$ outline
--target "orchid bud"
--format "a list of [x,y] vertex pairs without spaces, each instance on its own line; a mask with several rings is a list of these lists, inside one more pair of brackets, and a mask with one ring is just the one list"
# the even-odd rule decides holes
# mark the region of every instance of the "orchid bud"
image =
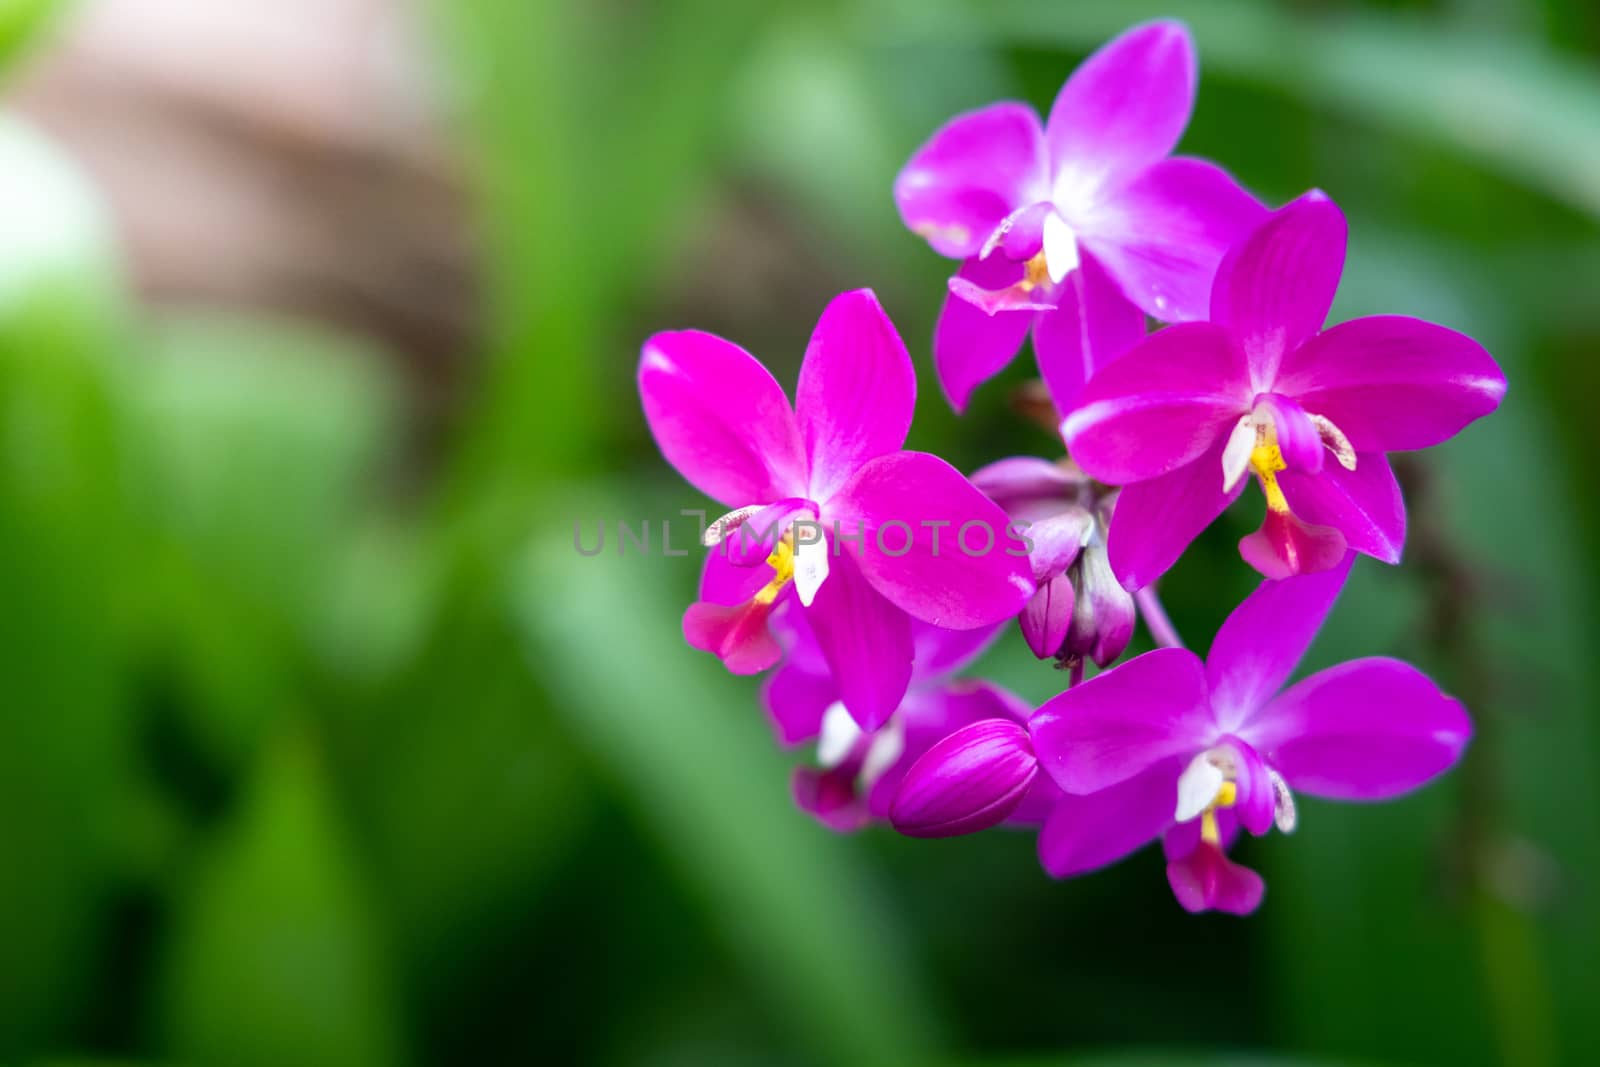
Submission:
[[949,837],[980,831],[1001,823],[1018,807],[1037,774],[1039,766],[1024,726],[1009,719],[990,719],[973,723],[945,737],[920,757],[907,772],[890,806],[890,820],[899,833],[915,837]]
[[1073,570],[1078,577],[1072,623],[1062,650],[1067,655],[1086,656],[1103,668],[1118,658],[1126,647],[1133,633],[1136,611],[1135,600],[1114,577],[1104,547],[1091,545],[1084,548]]
[[1020,628],[1030,648],[1038,659],[1047,660],[1055,658],[1065,643],[1073,620],[1074,606],[1074,592],[1070,577],[1064,572],[1042,583],[1019,615]]

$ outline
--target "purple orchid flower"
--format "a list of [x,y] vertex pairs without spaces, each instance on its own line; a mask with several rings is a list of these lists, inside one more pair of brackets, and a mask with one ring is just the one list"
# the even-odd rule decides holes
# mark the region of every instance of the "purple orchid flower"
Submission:
[[1268,503],[1263,527],[1240,542],[1242,556],[1266,577],[1277,578],[1335,567],[1349,548],[1390,563],[1399,562],[1405,531],[1405,505],[1385,453],[1437,445],[1498,406],[1507,386],[1504,374],[1484,349],[1463,334],[1409,317],[1364,317],[1322,330],[1342,272],[1348,227],[1336,204],[1314,191],[1276,212],[1227,257],[1215,276],[1210,322],[1180,324],[1156,332],[1095,377],[1061,426],[1073,458],[1095,479],[1124,486],[1108,536],[1112,568],[1127,588],[1142,588],[1171,567],[1189,543],[1242,492],[1245,474],[1254,472]]
[[1294,829],[1294,791],[1340,800],[1374,801],[1393,797],[1423,785],[1455,764],[1472,732],[1465,709],[1414,667],[1382,656],[1356,660],[1313,674],[1278,694],[1332,607],[1346,579],[1353,554],[1332,570],[1260,585],[1221,627],[1206,661],[1183,649],[1160,649],[1135,658],[1049,700],[1033,715],[1029,729],[1039,761],[1064,793],[1039,836],[1040,861],[1054,877],[1068,877],[1111,863],[1168,830],[1169,880],[1184,908],[1249,912],[1260,900],[1260,879],[1224,856],[1236,823],[1253,834]]
[[684,615],[688,643],[717,655],[736,673],[756,673],[776,663],[781,651],[766,627],[772,613],[791,595],[805,613],[850,713],[863,729],[878,729],[899,704],[911,676],[914,643],[908,616],[958,630],[991,625],[1014,616],[1034,591],[1025,554],[1006,539],[1008,517],[947,463],[932,455],[901,450],[912,419],[916,379],[906,348],[870,290],[837,296],[823,313],[803,358],[794,407],[766,368],[743,349],[705,332],[657,333],[644,346],[637,377],[644,411],[662,455],[694,486],[733,510],[708,526],[705,542],[717,547],[702,583],[702,600]]
[[[982,655],[1000,634],[999,625],[958,632],[915,621],[910,624],[915,652],[910,685],[898,708],[877,730],[863,730],[844,706],[824,654],[803,613],[790,607],[774,616],[774,625],[789,653],[783,665],[768,678],[762,697],[781,741],[789,746],[816,740],[817,766],[796,768],[792,787],[797,804],[834,830],[852,831],[888,816],[891,803],[908,769],[937,742],[972,722],[1000,719],[1021,734],[1031,710],[1022,699],[987,681],[954,677]],[[1036,826],[1053,806],[1056,791],[1046,780],[1039,785],[1039,795],[1020,811],[1021,795],[1006,814]]]
[[972,483],[1003,508],[1024,530],[1031,545],[1030,558],[1037,590],[1018,617],[1020,629],[1037,659],[1071,661],[1087,657],[1103,668],[1122,654],[1134,630],[1135,600],[1113,577],[1107,557],[1104,537],[1117,491],[1094,483],[1068,459],[1056,464],[1034,457],[1010,457],[974,472]]
[[1192,158],[1168,158],[1188,123],[1195,97],[1197,66],[1194,44],[1183,24],[1162,20],[1130,29],[1087,59],[1064,84],[1043,127],[1032,107],[1007,101],[958,116],[935,133],[912,157],[895,181],[895,198],[905,224],[942,254],[965,261],[950,286],[934,337],[935,364],[945,395],[955,410],[964,410],[973,389],[1008,365],[1031,330],[1038,363],[1059,407],[1070,406],[1087,377],[1145,334],[1145,314],[1167,322],[1203,318],[1212,277],[1225,251],[1259,222],[1266,210],[1216,165]]

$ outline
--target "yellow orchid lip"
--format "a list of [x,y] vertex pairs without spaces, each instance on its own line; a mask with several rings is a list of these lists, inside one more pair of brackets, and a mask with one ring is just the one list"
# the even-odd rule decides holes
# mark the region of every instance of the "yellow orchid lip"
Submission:
[[772,552],[767,558],[766,563],[773,568],[774,576],[753,598],[753,603],[764,606],[771,605],[782,590],[794,577],[794,551],[791,534],[786,533],[777,543]]
[[1275,428],[1269,423],[1257,426],[1257,443],[1251,452],[1249,464],[1259,478],[1269,510],[1282,514],[1289,514],[1289,505],[1277,480],[1277,473],[1288,468],[1277,441]]
[[1237,801],[1237,785],[1231,780],[1222,783],[1212,803],[1201,815],[1201,839],[1207,843],[1220,846],[1221,836],[1215,813],[1218,808],[1232,807]]
[[1051,279],[1047,257],[1045,251],[1041,251],[1026,262],[1024,279],[1018,283],[1018,287],[1022,292],[1026,293],[1050,283]]

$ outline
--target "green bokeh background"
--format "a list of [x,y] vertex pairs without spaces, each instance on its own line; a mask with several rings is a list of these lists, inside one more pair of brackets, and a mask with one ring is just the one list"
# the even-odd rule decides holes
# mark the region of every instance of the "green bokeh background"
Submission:
[[[1600,10],[1586,0],[1298,4],[890,0],[854,5],[687,0],[669,4],[438,0],[429,37],[457,92],[491,285],[490,338],[469,400],[419,477],[404,475],[402,384],[370,345],[303,324],[139,308],[96,191],[37,133],[0,123],[0,1062],[335,1065],[528,1062],[630,1064],[1600,1064],[1600,763],[1593,461],[1600,448]],[[1202,51],[1202,92],[1182,150],[1219,159],[1271,203],[1319,185],[1342,202],[1353,230],[1337,317],[1406,311],[1471,332],[1501,359],[1512,385],[1502,412],[1407,466],[1413,532],[1399,569],[1363,562],[1306,667],[1379,652],[1415,660],[1471,704],[1479,734],[1462,768],[1425,792],[1379,808],[1304,802],[1299,832],[1240,846],[1270,885],[1254,918],[1188,917],[1172,901],[1154,851],[1077,882],[1048,880],[1024,834],[917,843],[882,831],[836,837],[791,809],[787,769],[745,681],[681,646],[677,618],[694,585],[695,560],[574,553],[573,523],[668,517],[702,503],[656,456],[640,421],[631,377],[638,344],[651,329],[695,325],[738,339],[791,381],[814,317],[837,290],[873,285],[917,357],[923,390],[911,443],[966,466],[1053,446],[1008,409],[1024,359],[957,421],[935,390],[926,353],[948,266],[899,226],[888,190],[908,152],[952,112],[1011,95],[1044,107],[1078,58],[1132,21],[1164,13],[1188,19]],[[1163,587],[1178,628],[1200,648],[1251,583],[1232,546],[1257,516],[1242,505],[1196,546]],[[1035,700],[1060,684],[1012,638],[982,669]],[[16,63],[50,3],[0,0],[0,63]]]

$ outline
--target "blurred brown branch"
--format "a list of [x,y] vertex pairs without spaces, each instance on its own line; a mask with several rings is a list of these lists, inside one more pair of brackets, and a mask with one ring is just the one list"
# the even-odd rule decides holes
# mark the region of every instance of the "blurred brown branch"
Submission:
[[401,356],[419,389],[425,412],[442,410],[479,323],[479,282],[460,165],[443,123],[443,110],[405,0],[86,0],[16,81],[12,103],[55,136],[85,165],[113,206],[139,292],[155,303],[233,307],[310,317],[378,339]]

